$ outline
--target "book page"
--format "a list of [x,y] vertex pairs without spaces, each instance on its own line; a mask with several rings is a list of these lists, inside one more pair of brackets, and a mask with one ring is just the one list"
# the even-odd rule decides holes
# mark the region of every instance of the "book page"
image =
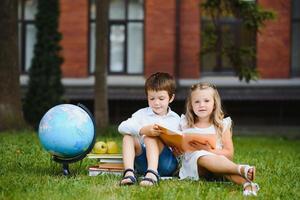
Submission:
[[183,137],[182,133],[180,131],[168,129],[160,125],[157,125],[160,129],[162,132],[159,136],[166,145],[170,147],[175,147],[182,151]]
[[164,134],[171,135],[182,135],[181,131],[173,129],[167,128],[159,124],[156,124],[159,128],[162,132],[163,131]]
[[216,148],[216,135],[214,134],[208,134],[190,133],[184,133],[183,140],[183,144],[182,144],[184,151],[194,151],[198,149],[194,149],[189,143],[192,141],[196,141],[204,145],[208,144],[207,143],[214,149]]
[[103,158],[99,158],[98,161],[100,163],[123,163],[123,160],[121,159],[115,159]]
[[178,130],[175,130],[169,129],[160,125],[158,125],[158,126],[162,133],[159,136],[166,145],[171,147],[175,147],[181,151],[188,152],[190,152],[198,150],[198,149],[193,148],[189,143],[192,141],[197,141],[204,145],[208,143],[209,143],[213,150],[216,146],[216,134],[212,134],[208,133],[207,134],[201,133],[199,133],[199,130],[193,129],[188,129],[182,132]]

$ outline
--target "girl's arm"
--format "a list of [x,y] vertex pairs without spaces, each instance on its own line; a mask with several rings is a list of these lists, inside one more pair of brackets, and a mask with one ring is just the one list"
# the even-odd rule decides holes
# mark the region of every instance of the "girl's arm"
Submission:
[[212,149],[210,150],[211,152],[219,155],[223,155],[229,159],[231,160],[233,159],[234,151],[231,128],[229,128],[224,132],[223,133],[222,138],[223,148],[221,149]]
[[214,153],[218,155],[222,155],[226,157],[231,160],[233,159],[233,155],[234,151],[232,139],[232,134],[230,129],[227,129],[223,134],[222,138],[223,148],[221,149],[212,149],[211,145],[209,143],[205,144],[203,144],[198,141],[194,140],[189,142],[190,145],[196,150],[205,150]]

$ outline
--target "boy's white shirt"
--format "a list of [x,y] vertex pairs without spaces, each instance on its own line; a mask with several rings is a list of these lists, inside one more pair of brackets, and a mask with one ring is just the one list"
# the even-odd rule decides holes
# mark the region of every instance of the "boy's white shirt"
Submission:
[[169,106],[167,115],[162,116],[155,114],[151,108],[150,107],[146,107],[139,110],[134,113],[131,117],[124,121],[119,125],[118,130],[121,134],[128,134],[139,137],[141,140],[140,134],[139,134],[142,127],[153,124],[160,124],[168,128],[179,130],[180,119],[179,115],[171,110]]

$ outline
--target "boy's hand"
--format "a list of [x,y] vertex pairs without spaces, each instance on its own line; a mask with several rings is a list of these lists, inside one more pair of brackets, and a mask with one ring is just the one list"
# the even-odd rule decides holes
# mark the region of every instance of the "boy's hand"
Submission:
[[140,131],[140,132],[142,135],[151,136],[159,136],[161,134],[161,130],[159,129],[157,125],[146,125],[148,126],[144,126]]
[[202,143],[198,141],[194,140],[193,140],[189,142],[189,145],[195,149],[196,150],[202,150],[211,151],[213,150],[211,146],[208,142],[205,144]]

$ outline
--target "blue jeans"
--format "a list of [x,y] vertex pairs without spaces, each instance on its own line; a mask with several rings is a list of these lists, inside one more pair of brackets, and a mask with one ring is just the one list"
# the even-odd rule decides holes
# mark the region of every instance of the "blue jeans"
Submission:
[[[174,173],[177,168],[178,164],[178,162],[176,158],[173,154],[171,150],[166,146],[165,146],[159,156],[158,167],[158,172],[160,175],[161,176],[170,176]],[[141,145],[142,151],[143,152],[139,155],[135,157],[134,165],[136,170],[139,174],[145,174],[148,164],[147,165],[146,149],[144,145]]]

